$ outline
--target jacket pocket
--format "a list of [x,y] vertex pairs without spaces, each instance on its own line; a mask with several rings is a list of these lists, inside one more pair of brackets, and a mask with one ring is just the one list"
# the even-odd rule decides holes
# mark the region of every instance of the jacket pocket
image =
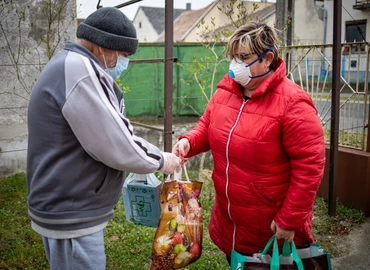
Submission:
[[104,179],[102,183],[96,190],[96,194],[100,195],[101,194],[106,190],[109,184],[109,182],[111,178],[111,169],[107,168],[107,171],[105,175]]
[[273,199],[272,199],[268,197],[264,194],[260,192],[259,191],[254,185],[252,182],[250,185],[250,187],[252,191],[255,195],[258,200],[264,205],[270,207],[276,207],[276,204]]

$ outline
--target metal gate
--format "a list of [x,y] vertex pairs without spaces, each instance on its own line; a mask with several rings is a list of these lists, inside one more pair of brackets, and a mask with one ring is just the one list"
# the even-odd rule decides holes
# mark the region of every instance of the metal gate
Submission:
[[[369,72],[369,47],[367,43],[342,43],[341,75],[340,102],[339,145],[365,150],[370,152],[370,144],[368,141],[368,134],[369,112],[368,108]],[[332,44],[324,45],[303,45],[282,47],[281,52],[287,66],[287,77],[302,87],[310,95],[316,106],[325,132],[326,142],[330,143],[330,133],[332,86]]]

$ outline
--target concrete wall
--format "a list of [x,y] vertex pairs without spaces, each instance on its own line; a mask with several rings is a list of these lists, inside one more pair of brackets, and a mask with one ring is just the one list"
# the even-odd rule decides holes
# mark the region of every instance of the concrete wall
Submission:
[[294,19],[295,17],[294,26],[294,41],[293,45],[306,44],[324,44],[324,23],[323,18],[320,18],[320,9],[314,6],[314,0],[296,0],[295,2]]
[[[0,21],[1,25],[0,32],[0,151],[0,176],[26,170],[27,136],[27,108],[30,95],[34,83],[43,67],[54,52],[52,51],[55,47],[55,52],[62,48],[66,40],[75,39],[76,23],[74,18],[76,4],[74,0],[54,0],[50,1],[40,0],[18,0],[11,3],[3,3],[0,12]],[[61,13],[59,19],[54,22],[50,31],[49,23],[47,6],[56,11],[63,3],[65,7]],[[46,44],[50,44],[50,50],[46,49]],[[55,27],[59,21],[59,28]],[[51,2],[50,6],[45,3]]]
[[279,38],[281,39],[283,45],[287,44],[287,32],[288,26],[287,21],[290,16],[294,19],[291,22],[293,30],[292,45],[313,44],[322,44],[324,39],[324,33],[323,29],[324,25],[323,18],[323,12],[319,8],[315,6],[315,0],[296,0],[292,1],[291,13],[288,12],[288,1],[284,0],[276,0],[276,27],[281,31],[278,31]]

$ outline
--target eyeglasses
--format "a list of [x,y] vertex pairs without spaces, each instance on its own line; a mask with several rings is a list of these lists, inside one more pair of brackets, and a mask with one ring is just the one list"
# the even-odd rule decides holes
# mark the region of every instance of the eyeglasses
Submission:
[[254,52],[250,52],[252,53],[238,54],[234,54],[233,56],[234,60],[238,63],[243,63],[246,59],[249,56],[255,54]]

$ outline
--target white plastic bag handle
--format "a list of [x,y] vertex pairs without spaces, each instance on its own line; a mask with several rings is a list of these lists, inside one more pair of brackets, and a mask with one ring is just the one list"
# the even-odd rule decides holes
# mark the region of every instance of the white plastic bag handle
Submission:
[[[184,163],[183,168],[185,174],[186,180],[187,181],[184,181],[180,180],[182,175],[182,170],[181,170],[177,173],[178,172],[174,172],[173,175],[174,176],[172,181],[177,181],[188,182],[190,183],[191,181],[189,179],[186,168],[186,166]],[[170,178],[171,174],[169,174],[166,179],[165,182],[171,182]]]

